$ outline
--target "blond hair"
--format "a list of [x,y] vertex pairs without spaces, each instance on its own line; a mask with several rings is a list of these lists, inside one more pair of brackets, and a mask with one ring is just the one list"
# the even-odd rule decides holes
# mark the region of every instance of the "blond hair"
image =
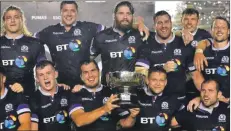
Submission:
[[1,29],[1,35],[6,35],[6,30],[4,22],[5,22],[5,16],[8,11],[15,10],[20,12],[22,21],[22,33],[27,36],[32,36],[32,34],[28,29],[26,25],[26,21],[23,11],[21,10],[22,9],[16,6],[10,5],[12,6],[10,6],[4,10],[1,21],[2,21],[1,24],[2,22]]

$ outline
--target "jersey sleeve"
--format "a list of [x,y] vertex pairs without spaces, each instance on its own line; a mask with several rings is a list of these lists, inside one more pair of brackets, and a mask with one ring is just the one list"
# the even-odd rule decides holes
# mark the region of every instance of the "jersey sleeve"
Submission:
[[30,113],[31,111],[27,102],[26,103],[26,99],[22,93],[17,94],[17,97],[16,98],[18,102],[17,111],[16,111],[18,116],[25,113]]
[[46,28],[40,31],[35,33],[34,36],[34,37],[39,39],[40,40],[42,44],[49,44],[48,40],[49,38],[49,27]]
[[39,98],[38,97],[36,98],[37,95],[35,94],[29,99],[29,103],[31,110],[31,115],[32,113],[31,117],[31,121],[37,123],[39,122],[38,114],[39,108],[39,101],[38,103]]
[[37,54],[36,58],[36,62],[42,61],[43,60],[47,60],[45,52],[45,47],[41,44],[39,44],[38,54]]
[[94,37],[97,33],[106,29],[107,28],[103,25],[91,22],[84,22],[86,23],[89,30],[91,30],[91,34],[92,32]]
[[150,47],[149,49],[147,44],[144,45],[142,45],[138,48],[137,55],[137,60],[135,64],[137,66],[144,67],[148,69],[149,69],[150,65],[150,63],[148,57],[149,55],[150,57]]
[[184,110],[181,110],[175,114],[175,118],[178,124],[183,127],[188,127],[188,124],[190,124],[189,121],[190,117],[189,119],[190,115],[190,113],[188,112],[186,108],[182,109]]
[[98,39],[98,36],[97,36],[93,38],[90,48],[90,55],[93,56],[98,56],[100,53],[100,43]]
[[70,100],[69,115],[70,115],[75,111],[79,109],[85,110],[84,109],[84,108],[82,104],[82,100],[81,93],[82,89],[80,92],[75,93],[71,93]]

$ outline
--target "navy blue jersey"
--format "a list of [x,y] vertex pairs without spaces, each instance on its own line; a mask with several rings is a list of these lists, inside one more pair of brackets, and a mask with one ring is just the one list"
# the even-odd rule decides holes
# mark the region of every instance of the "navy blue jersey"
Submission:
[[138,60],[136,63],[137,66],[142,66],[151,67],[149,68],[156,66],[164,66],[164,64],[168,61],[174,61],[177,65],[174,71],[167,73],[167,77],[168,81],[167,86],[165,90],[165,93],[169,93],[170,94],[174,93],[180,96],[185,96],[186,70],[188,69],[188,65],[192,60],[192,53],[190,50],[190,48],[185,46],[182,38],[177,36],[176,37],[173,33],[173,38],[167,43],[165,44],[158,41],[155,35],[155,33],[151,32],[149,37],[147,41],[148,43],[141,46],[138,51]]
[[52,59],[55,63],[58,71],[59,73],[58,82],[67,84],[71,86],[71,89],[74,85],[82,83],[81,82],[80,75],[80,62],[82,61],[90,58],[90,52],[89,54],[90,44],[92,39],[96,34],[98,32],[105,28],[101,25],[89,22],[84,22],[78,21],[77,23],[73,24],[72,28],[68,31],[66,31],[64,25],[60,23],[55,25],[50,26],[46,28],[39,32],[36,36],[37,37],[49,47],[50,52]]
[[13,84],[16,82],[20,83],[23,86],[25,95],[30,96],[35,90],[35,83],[34,78],[33,69],[38,61],[46,59],[45,56],[45,52],[44,47],[38,40],[34,38],[21,35],[18,38],[14,39],[4,36],[0,37],[1,56],[2,64],[6,71],[6,75],[7,79],[6,81],[6,85]]
[[227,104],[220,102],[213,108],[207,108],[205,107],[201,104],[198,109],[191,113],[191,112],[186,111],[186,109],[181,111],[176,114],[175,118],[179,125],[180,125],[189,131],[229,131],[230,121],[230,114],[229,110],[230,110]]
[[115,28],[109,28],[105,30],[96,35],[94,39],[90,49],[91,55],[96,56],[100,55],[101,53],[102,65],[102,80],[103,84],[107,84],[105,83],[106,79],[105,76],[108,72],[123,71],[134,71],[135,63],[137,59],[137,51],[139,47],[143,42],[141,37],[139,31],[132,29],[130,30],[122,36],[121,36]]
[[32,122],[38,123],[38,126],[39,130],[44,131],[70,131],[71,129],[70,123],[71,121],[68,115],[68,110],[70,102],[69,100],[70,92],[63,89],[63,87],[57,87],[57,91],[54,95],[53,97],[49,94],[45,92],[40,88],[36,91],[30,99],[30,105],[32,113]]
[[17,130],[20,125],[20,123],[18,117],[23,114],[26,113],[31,113],[29,106],[26,102],[25,98],[24,98],[23,94],[19,93],[15,93],[13,92],[9,89],[5,88],[5,92],[3,96],[1,96],[0,103],[0,131],[17,131]]

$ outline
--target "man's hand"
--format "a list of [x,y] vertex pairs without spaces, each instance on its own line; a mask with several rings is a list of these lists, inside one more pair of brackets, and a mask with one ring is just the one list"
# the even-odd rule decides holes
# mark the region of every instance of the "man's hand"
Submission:
[[200,104],[200,97],[197,97],[193,99],[188,103],[187,108],[188,111],[192,112],[197,109]]
[[70,90],[70,86],[69,86],[65,84],[61,83],[62,84],[58,84],[57,83],[58,87],[63,87],[64,90]]
[[194,56],[194,64],[197,70],[199,71],[203,71],[204,69],[204,62],[206,67],[207,65],[208,67],[208,63],[206,57],[204,55],[202,51],[202,53],[196,52]]
[[[145,26],[143,17],[139,16],[135,18],[135,22],[137,25],[137,29],[139,30],[140,34],[143,38],[142,40],[144,41],[147,40],[150,34],[149,31],[149,29]],[[145,37],[144,35],[145,32]]]
[[21,84],[17,83],[12,84],[14,85],[9,85],[9,86],[13,92],[20,93],[18,92],[23,92],[24,90]]
[[114,109],[120,107],[117,105],[112,103],[119,100],[118,96],[116,95],[114,95],[112,94],[105,104],[104,106],[104,110],[110,114],[112,113],[110,112]]
[[166,72],[170,72],[175,71],[176,67],[177,69],[177,64],[173,61],[167,61],[163,67],[164,68]]
[[219,95],[218,99],[220,100],[218,101],[221,101],[225,103],[229,103],[230,99],[229,98],[225,98],[223,95]]
[[189,44],[192,40],[193,42],[193,36],[190,32],[189,30],[185,29],[183,29],[182,32],[182,37],[185,45]]
[[78,92],[82,89],[83,85],[79,85],[79,83],[77,86],[76,84],[72,90],[73,93]]
[[133,108],[129,109],[130,113],[130,117],[134,118],[139,114],[140,110],[140,108]]

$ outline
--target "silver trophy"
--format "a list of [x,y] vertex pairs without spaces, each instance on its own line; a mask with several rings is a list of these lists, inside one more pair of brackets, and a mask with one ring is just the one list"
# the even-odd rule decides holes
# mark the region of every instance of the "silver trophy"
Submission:
[[114,72],[109,72],[106,76],[107,85],[112,89],[113,93],[118,94],[120,99],[118,102],[121,108],[131,108],[138,107],[138,103],[137,94],[140,89],[144,86],[144,77],[142,74],[134,72],[122,71],[118,71]]

